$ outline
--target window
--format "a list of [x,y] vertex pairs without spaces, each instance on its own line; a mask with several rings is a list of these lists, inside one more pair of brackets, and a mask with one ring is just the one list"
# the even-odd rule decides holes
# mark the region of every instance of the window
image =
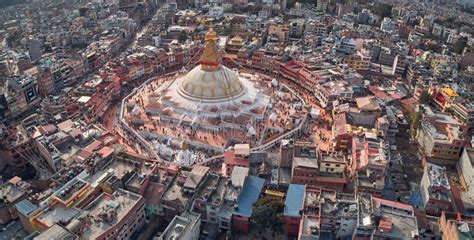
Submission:
[[331,166],[331,164],[327,163],[326,162],[325,166]]

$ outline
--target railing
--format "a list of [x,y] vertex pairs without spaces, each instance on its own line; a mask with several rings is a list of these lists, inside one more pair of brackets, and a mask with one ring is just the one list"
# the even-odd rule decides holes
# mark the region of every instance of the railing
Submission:
[[[126,102],[131,96],[135,94],[139,91],[143,89],[146,85],[153,81],[157,79],[159,77],[152,77],[143,83],[138,87],[136,88],[124,98],[122,100],[119,118],[119,126],[121,127],[129,133],[133,135],[139,142],[140,146],[142,146],[149,155],[152,158],[159,162],[163,162],[159,156],[153,148],[153,146],[145,139],[134,129],[129,126],[127,122],[123,119],[124,114],[124,110],[126,106]],[[169,73],[164,75],[164,76],[171,75],[175,74],[178,71],[176,71]]]
[[[295,134],[299,132],[304,126],[306,122],[307,116],[305,115],[302,120],[300,124],[295,128],[264,144],[250,149],[251,154],[252,153],[265,151],[269,149],[282,140],[291,137]],[[197,165],[201,165],[208,166],[214,164],[221,163],[223,160],[224,154],[214,156],[195,164]]]

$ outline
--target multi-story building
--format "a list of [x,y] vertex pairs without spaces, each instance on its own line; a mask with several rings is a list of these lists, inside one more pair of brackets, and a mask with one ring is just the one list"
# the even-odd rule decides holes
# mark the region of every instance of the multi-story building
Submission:
[[102,239],[106,238],[131,239],[133,234],[142,227],[145,222],[144,204],[145,200],[142,196],[120,189],[110,195],[106,193],[101,194],[101,195],[84,209],[89,212],[88,213],[89,218],[86,218],[84,223],[90,222],[89,226],[77,235],[86,238]]
[[371,57],[369,55],[359,51],[355,54],[351,55],[344,59],[344,63],[350,65],[348,66],[352,68],[355,70],[367,70],[369,69]]
[[451,106],[452,111],[454,116],[455,117],[462,123],[466,125],[467,129],[468,132],[472,132],[474,129],[474,102],[454,102]]
[[303,144],[299,145],[294,145],[294,153],[292,161],[291,178],[291,183],[304,184],[316,186],[317,182],[316,183],[318,172],[317,150],[315,146],[310,146]]
[[259,198],[264,186],[265,180],[254,176],[247,176],[244,181],[242,189],[236,200],[236,205],[233,212],[232,217],[232,230],[238,232],[246,234],[249,232],[250,226],[250,219],[252,215],[253,211],[253,206]]
[[305,29],[305,35],[311,35],[322,36],[326,34],[327,32],[327,25],[324,23],[323,22],[311,19],[310,19],[306,21],[304,31]]
[[303,36],[305,24],[305,20],[303,19],[293,19],[289,24],[289,37],[294,38],[300,38]]
[[318,158],[319,163],[319,168],[318,175],[316,181],[316,185],[323,188],[336,190],[339,192],[343,192],[344,188],[348,181],[347,173],[349,169],[347,164],[345,154],[321,154]]
[[380,28],[383,32],[390,33],[391,33],[395,30],[395,26],[393,22],[390,18],[386,17],[382,20]]
[[425,210],[427,214],[435,215],[440,216],[442,211],[453,211],[453,207],[451,190],[446,173],[446,169],[437,165],[428,163],[425,167],[423,176],[421,182],[420,187],[424,205]]
[[314,71],[314,66],[296,60],[292,60],[286,63],[282,63],[280,67],[280,71],[281,75],[296,83],[301,86],[305,89],[311,92],[315,92],[320,81],[320,77],[316,71]]
[[7,115],[13,117],[17,116],[27,111],[31,107],[39,102],[40,100],[38,93],[38,84],[35,78],[24,75],[20,75],[18,76],[10,77],[7,81],[3,91],[5,97],[8,105],[8,110]]
[[384,141],[378,138],[376,134],[367,132],[364,134],[360,134],[353,137],[352,148],[352,172],[356,174],[355,184],[358,192],[369,193],[376,197],[381,197],[382,191],[385,185],[385,176],[388,165],[388,159],[383,149]]
[[315,93],[316,97],[320,102],[321,106],[324,108],[333,108],[332,102],[339,98],[346,99],[350,99],[353,97],[354,93],[353,89],[345,82],[340,81],[338,82],[333,81],[329,81],[322,84],[316,85],[315,89]]
[[474,235],[471,229],[474,227],[472,223],[472,219],[465,221],[462,219],[461,215],[457,215],[457,219],[453,219],[447,216],[447,215],[444,211],[439,219],[439,227],[442,234],[442,240],[454,240],[473,239]]
[[293,237],[297,236],[300,228],[300,224],[302,216],[302,211],[304,208],[304,198],[306,189],[306,185],[294,184],[290,184],[287,193],[285,201],[285,206],[283,216],[285,223],[285,228],[287,232],[288,236]]
[[273,24],[269,26],[268,31],[268,36],[269,38],[273,38],[280,42],[286,43],[288,41],[289,37],[289,26],[286,24]]
[[14,219],[18,217],[17,211],[15,209],[16,204],[27,198],[27,189],[22,188],[19,183],[21,182],[21,178],[17,177],[14,177],[7,182],[0,186],[0,197],[4,200],[0,202],[0,224],[7,224]]
[[327,9],[329,2],[329,0],[317,0],[316,5],[316,10],[320,12],[325,12]]
[[237,144],[231,149],[227,150],[224,154],[224,162],[222,165],[222,171],[225,176],[229,176],[231,175],[233,170],[235,166],[244,167],[249,167],[249,162],[248,157],[250,153],[250,146],[247,144]]
[[461,192],[461,198],[462,204],[463,209],[458,209],[459,212],[470,212],[474,211],[474,202],[471,200],[474,199],[474,141],[471,141],[470,146],[465,147],[457,165],[457,169],[460,176],[461,185],[464,186],[465,190]]
[[375,239],[415,239],[419,237],[417,220],[412,206],[382,199],[374,197],[368,194],[358,194],[358,219],[351,238],[356,240]]
[[158,240],[166,240],[170,239],[177,240],[198,240],[200,235],[201,218],[199,214],[189,213],[191,212],[186,212],[180,216],[175,216],[163,233],[158,236]]
[[444,113],[434,112],[429,107],[425,107],[424,115],[421,121],[421,125],[417,132],[417,140],[420,145],[422,154],[426,157],[429,162],[445,163],[448,164],[450,163],[455,164],[454,162],[458,160],[465,144],[465,132],[464,125],[459,122],[449,115]]

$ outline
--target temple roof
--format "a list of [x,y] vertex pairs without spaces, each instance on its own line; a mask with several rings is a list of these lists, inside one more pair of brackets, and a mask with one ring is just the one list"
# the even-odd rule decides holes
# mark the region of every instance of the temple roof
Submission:
[[179,94],[186,98],[201,101],[229,101],[235,98],[239,97],[245,93],[245,86],[240,80],[238,74],[226,67],[221,65],[221,60],[216,43],[218,36],[216,32],[211,28],[205,37],[206,45],[200,60],[200,66],[195,67],[180,80],[181,82],[180,87],[178,90]]
[[217,70],[220,68],[221,58],[217,48],[217,44],[216,43],[218,39],[217,33],[212,29],[214,28],[210,28],[210,30],[206,33],[205,38],[206,45],[204,49],[203,53],[199,62],[201,64],[201,68],[202,70],[213,71]]

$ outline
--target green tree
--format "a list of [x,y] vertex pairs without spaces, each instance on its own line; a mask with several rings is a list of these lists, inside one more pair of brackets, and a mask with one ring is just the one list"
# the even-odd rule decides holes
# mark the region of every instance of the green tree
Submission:
[[180,43],[184,43],[187,39],[188,38],[187,33],[186,31],[181,31],[178,36],[178,40]]
[[410,134],[414,137],[416,136],[417,128],[418,130],[421,125],[422,112],[418,111],[419,112],[414,112],[410,114],[409,119],[410,117]]
[[382,3],[378,3],[374,5],[371,10],[375,13],[374,14],[381,16],[382,20],[385,17],[391,17],[392,5]]
[[0,8],[6,8],[4,7],[14,6],[14,5],[26,3],[26,0],[0,0]]
[[432,52],[439,53],[441,51],[441,47],[440,45],[433,42],[430,42],[425,44],[425,49],[429,51],[434,51]]
[[429,94],[428,90],[423,90],[421,94],[420,93],[419,103],[422,104],[429,104],[433,99],[431,95]]
[[283,233],[283,228],[284,222],[283,217],[284,203],[278,201],[261,198],[257,203],[254,210],[252,217],[252,221],[258,229],[266,229],[270,228],[274,233]]
[[466,46],[467,46],[467,39],[466,37],[462,37],[460,38],[459,38],[457,42],[454,45],[454,52],[458,54],[461,54]]

